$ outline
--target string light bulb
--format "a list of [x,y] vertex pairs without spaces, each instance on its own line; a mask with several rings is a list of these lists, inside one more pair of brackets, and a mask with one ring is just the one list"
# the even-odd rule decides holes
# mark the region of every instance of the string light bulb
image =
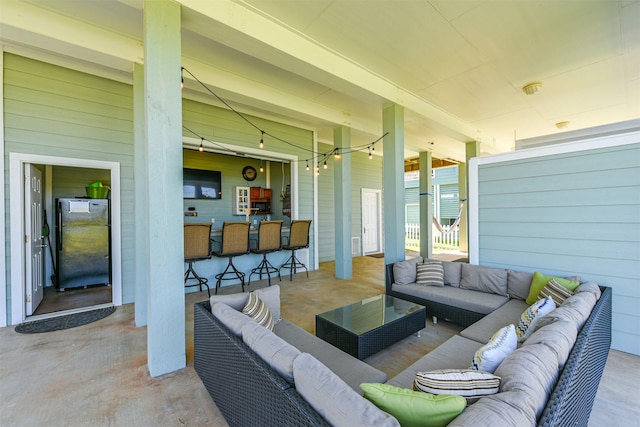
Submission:
[[203,152],[204,151],[204,147],[203,144],[204,138],[201,138],[201,142],[199,148],[199,152]]
[[316,166],[316,175],[319,175],[320,174],[320,170],[319,161]]
[[334,151],[334,157],[335,159],[339,159],[340,157],[340,153],[338,148],[337,147]]
[[306,160],[306,171],[309,171],[310,169],[308,160]]
[[[217,99],[229,109],[257,130],[261,132],[260,148],[264,148],[264,135],[266,132],[259,127],[248,118],[237,110],[231,105],[217,94],[210,88],[196,77],[189,69],[181,66],[181,87],[184,87],[184,73],[186,72],[193,82],[200,84],[203,88]],[[386,131],[383,135],[368,145],[361,146],[353,149],[349,149],[347,153],[364,151],[365,147],[369,152],[369,158],[372,159],[372,151],[376,151],[374,145],[388,135]],[[299,148],[303,148],[295,144],[277,137],[270,134],[270,135],[284,143]],[[320,154],[314,152],[314,156],[310,159],[312,163],[317,156],[326,156],[331,153]],[[338,148],[334,153],[335,157],[339,159],[340,153],[340,149]],[[183,128],[199,137],[196,133],[188,128],[183,123]],[[218,145],[215,142],[214,145]]]
[[323,166],[323,167],[325,170],[329,168],[328,167],[326,160],[325,159]]
[[263,173],[264,172],[264,168],[262,163],[262,159],[260,162],[260,165],[259,169],[260,173]]

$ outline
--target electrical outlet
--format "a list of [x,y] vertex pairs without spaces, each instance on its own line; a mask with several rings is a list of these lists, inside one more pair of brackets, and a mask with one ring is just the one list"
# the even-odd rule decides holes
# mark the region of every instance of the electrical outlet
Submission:
[[257,225],[257,219],[254,219],[253,222],[254,225]]

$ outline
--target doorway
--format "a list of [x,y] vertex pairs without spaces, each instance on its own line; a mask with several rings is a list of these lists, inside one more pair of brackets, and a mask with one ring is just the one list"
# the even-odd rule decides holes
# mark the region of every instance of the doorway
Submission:
[[368,189],[362,188],[361,193],[362,225],[362,244],[363,255],[378,253],[382,252],[382,236],[381,213],[381,190],[375,189]]
[[[119,163],[111,162],[10,153],[11,271],[11,324],[17,324],[30,319],[66,314],[71,310],[81,311],[107,305],[122,305],[120,238],[120,174]],[[62,197],[86,198],[85,187],[91,181],[103,181],[111,186],[111,231],[110,236],[111,252],[109,259],[111,266],[111,282],[79,287],[58,292],[54,268],[55,252],[50,245],[56,246],[55,228],[55,198]],[[24,178],[30,177],[34,168],[44,176],[41,181],[42,213],[32,203]],[[38,306],[26,303],[33,285],[33,272],[43,279],[43,302]],[[31,256],[24,243],[24,236],[34,236],[34,246],[41,246],[43,250],[40,259]],[[45,222],[49,227],[49,235],[46,242],[42,238],[46,237]],[[32,225],[37,218],[43,218],[39,224]]]

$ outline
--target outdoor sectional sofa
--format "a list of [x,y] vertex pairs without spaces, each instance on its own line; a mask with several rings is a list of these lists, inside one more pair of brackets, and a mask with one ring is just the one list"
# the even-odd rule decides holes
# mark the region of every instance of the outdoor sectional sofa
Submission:
[[[238,311],[246,302],[248,295],[214,296],[211,300],[195,304],[194,321],[194,367],[210,395],[230,425],[293,426],[391,426],[399,423],[365,399],[359,387],[360,383],[383,383],[411,390],[417,372],[450,369],[468,368],[475,352],[502,326],[518,322],[522,313],[528,306],[525,302],[532,274],[445,262],[445,280],[450,284],[428,291],[444,293],[446,288],[457,289],[450,295],[431,298],[413,283],[395,284],[394,275],[411,279],[411,272],[422,258],[387,266],[387,294],[426,305],[428,315],[450,320],[468,327],[388,381],[385,374],[348,355],[283,319],[277,323],[272,333]],[[608,353],[611,339],[611,289],[591,283],[582,284],[563,310],[561,306],[545,316],[546,320],[520,347],[504,359],[494,374],[501,377],[500,392],[480,398],[450,422],[449,426],[493,425],[497,426],[558,425],[586,426]],[[500,304],[473,294],[482,291],[461,288],[450,282],[461,279],[463,267],[465,277],[475,282],[489,280],[489,290],[504,278],[503,286],[507,291]],[[259,291],[275,318],[279,319],[279,287],[274,286]],[[588,310],[580,300],[594,301]]]

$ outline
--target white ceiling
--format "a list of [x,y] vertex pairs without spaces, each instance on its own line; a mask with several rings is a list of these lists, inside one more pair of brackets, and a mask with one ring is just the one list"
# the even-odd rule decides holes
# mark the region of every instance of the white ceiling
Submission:
[[[566,131],[640,118],[640,0],[489,0],[178,0],[182,5],[183,66],[239,110],[315,130],[320,140],[331,143],[334,128],[343,124],[352,128],[353,145],[365,144],[382,136],[382,108],[396,103],[405,107],[405,156],[410,157],[431,149],[435,157],[464,160],[466,141],[481,140],[484,153],[513,150],[514,140],[559,132],[556,122],[570,121]],[[23,53],[124,80],[130,79],[133,61],[143,62],[142,0],[0,0],[0,41],[7,51]],[[219,103],[186,75],[185,96],[214,104]],[[536,95],[526,96],[521,89],[525,84],[538,81],[544,85]]]

